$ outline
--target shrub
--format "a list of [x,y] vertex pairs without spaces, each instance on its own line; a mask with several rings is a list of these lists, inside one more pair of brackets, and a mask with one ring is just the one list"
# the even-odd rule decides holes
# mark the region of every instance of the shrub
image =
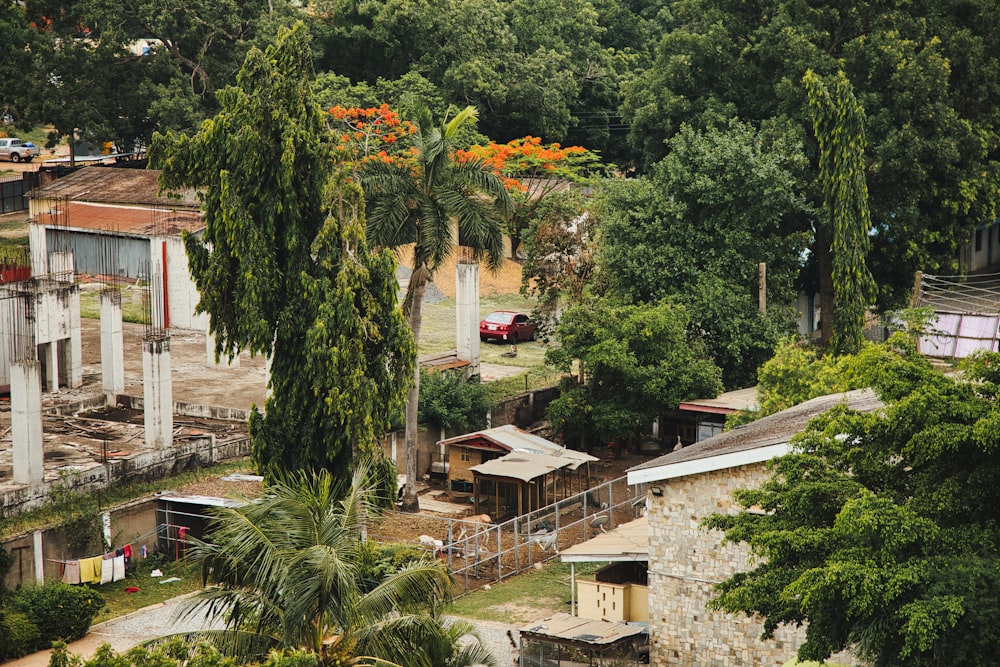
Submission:
[[40,635],[37,625],[23,613],[9,611],[0,613],[0,660],[18,658],[34,651],[38,643]]
[[21,588],[8,599],[7,606],[12,611],[22,613],[37,625],[40,636],[36,644],[37,649],[50,647],[52,641],[59,639],[69,641],[83,637],[89,628],[94,617],[104,604],[104,599],[99,593],[85,586],[73,586],[60,582],[53,582],[46,585]]
[[427,423],[452,433],[463,433],[486,427],[486,416],[492,406],[486,390],[477,377],[467,382],[460,372],[437,371],[439,372],[422,372],[420,383],[419,418],[420,423]]

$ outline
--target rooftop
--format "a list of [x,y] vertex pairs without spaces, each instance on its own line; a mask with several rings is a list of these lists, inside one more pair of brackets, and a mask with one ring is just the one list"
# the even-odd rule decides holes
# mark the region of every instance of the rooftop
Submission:
[[838,405],[844,404],[851,409],[860,412],[870,412],[881,408],[883,404],[872,390],[864,389],[818,397],[782,411],[667,454],[629,469],[628,474],[630,483],[675,477],[681,475],[666,472],[668,468],[682,464],[717,458],[728,463],[722,466],[690,466],[676,469],[697,472],[744,464],[758,460],[766,460],[770,455],[762,459],[745,456],[734,456],[757,450],[780,451],[774,447],[782,446],[786,449],[792,438],[805,429],[811,419]]
[[649,541],[647,517],[643,516],[618,526],[611,530],[579,544],[574,545],[561,551],[560,558],[565,562],[649,561]]
[[194,210],[170,210],[141,208],[72,201],[67,204],[60,204],[58,209],[39,214],[33,222],[48,227],[150,236],[176,236],[185,231],[194,233],[204,229],[205,225],[199,212]]
[[196,210],[201,206],[195,190],[189,189],[179,192],[177,198],[159,191],[159,177],[162,171],[91,166],[77,171],[34,190],[31,197],[35,199],[64,199],[103,203],[155,206]]
[[721,414],[726,414],[746,410],[758,410],[757,387],[751,387],[723,393],[717,397],[709,399],[697,399],[680,403],[678,409],[684,411],[703,412]]

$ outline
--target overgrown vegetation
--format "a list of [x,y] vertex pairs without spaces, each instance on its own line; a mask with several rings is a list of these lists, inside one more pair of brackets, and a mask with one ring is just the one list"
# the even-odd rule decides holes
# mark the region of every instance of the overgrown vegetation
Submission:
[[419,423],[429,424],[454,434],[478,430],[485,427],[487,415],[493,405],[486,387],[477,376],[467,381],[460,372],[429,372],[423,371],[420,386],[420,400]]
[[[48,647],[56,640],[70,641],[81,638],[89,628],[92,620],[104,603],[103,596],[88,586],[74,586],[56,581],[37,586],[25,586],[4,597],[0,605],[0,659],[16,658]],[[4,570],[0,576],[6,575]]]

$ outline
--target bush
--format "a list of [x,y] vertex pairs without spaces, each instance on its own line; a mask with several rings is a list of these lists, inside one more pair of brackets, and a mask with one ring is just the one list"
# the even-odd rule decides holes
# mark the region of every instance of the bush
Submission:
[[39,630],[36,624],[23,613],[9,611],[0,613],[0,660],[6,660],[21,657],[34,651],[40,638]]
[[73,586],[60,582],[53,582],[46,585],[21,588],[9,598],[6,605],[9,610],[23,614],[35,624],[40,634],[35,647],[39,649],[48,648],[55,639],[70,641],[83,637],[89,628],[94,617],[104,605],[104,599],[99,593],[85,586]]
[[451,433],[464,433],[486,427],[486,414],[493,408],[486,390],[477,377],[467,382],[460,372],[450,372],[446,371],[430,372],[422,371],[420,383],[419,412],[419,421],[444,429]]

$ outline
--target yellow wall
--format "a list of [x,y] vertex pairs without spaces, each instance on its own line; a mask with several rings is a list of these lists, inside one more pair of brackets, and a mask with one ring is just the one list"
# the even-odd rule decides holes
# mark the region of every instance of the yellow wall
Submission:
[[648,587],[635,584],[615,584],[593,581],[577,580],[578,608],[577,615],[582,618],[613,621],[648,621]]

